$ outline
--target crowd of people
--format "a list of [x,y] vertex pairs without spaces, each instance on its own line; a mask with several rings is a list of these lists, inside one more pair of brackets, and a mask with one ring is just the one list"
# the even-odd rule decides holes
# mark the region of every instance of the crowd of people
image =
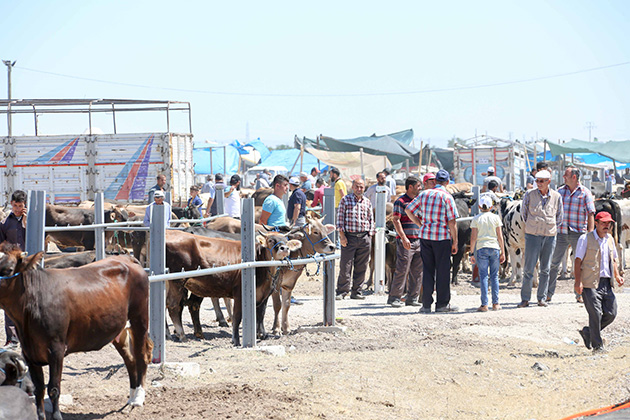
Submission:
[[[336,290],[336,299],[364,299],[364,285],[375,231],[374,214],[377,191],[383,191],[389,203],[394,196],[392,220],[396,235],[396,267],[389,289],[387,304],[394,308],[414,305],[422,313],[459,311],[451,302],[450,280],[451,256],[458,251],[457,220],[459,216],[454,197],[445,188],[450,181],[449,173],[444,170],[425,174],[422,179],[410,175],[404,182],[405,192],[397,197],[395,181],[387,169],[376,174],[376,183],[367,189],[362,178],[353,179],[350,193],[339,169],[329,168],[330,185],[326,184],[316,167],[308,174],[302,171],[297,178],[278,174],[269,182],[269,173],[262,171],[254,182],[259,188],[272,188],[272,192],[264,201],[259,223],[270,226],[303,226],[306,222],[307,192],[313,194],[312,206],[321,205],[325,187],[334,188],[337,232],[341,249],[340,267]],[[564,172],[564,183],[557,191],[550,188],[551,174],[546,163],[542,162],[528,175],[521,208],[525,236],[524,271],[519,309],[530,306],[534,273],[538,264],[539,280],[536,296],[536,306],[546,307],[552,302],[562,260],[569,246],[574,250],[574,288],[576,300],[584,303],[590,321],[580,332],[587,348],[603,350],[601,331],[615,319],[617,308],[613,287],[625,283],[618,270],[618,254],[610,233],[614,221],[609,213],[601,212],[596,215],[593,194],[581,184],[582,171],[570,165]],[[481,301],[478,311],[488,312],[490,305],[487,289],[491,291],[491,310],[500,310],[498,273],[506,256],[501,217],[494,211],[499,201],[497,194],[503,192],[503,186],[493,167],[489,166],[478,204],[480,211],[471,222],[471,261],[479,270]],[[201,188],[191,186],[188,204],[202,210],[203,202],[199,196],[200,191],[209,195],[203,216],[217,215],[216,195],[219,190],[224,196],[226,214],[240,219],[240,199],[241,177],[234,174],[226,185],[221,174],[209,175]],[[16,190],[11,197],[11,212],[0,224],[0,242],[6,240],[25,249],[26,193]],[[165,221],[168,227],[171,213],[169,203],[165,201],[166,177],[160,173],[155,184],[149,191],[149,203],[144,223],[148,227],[154,206],[167,206]],[[5,314],[6,346],[13,347],[18,343],[15,327]],[[286,208],[282,198],[291,190]]]

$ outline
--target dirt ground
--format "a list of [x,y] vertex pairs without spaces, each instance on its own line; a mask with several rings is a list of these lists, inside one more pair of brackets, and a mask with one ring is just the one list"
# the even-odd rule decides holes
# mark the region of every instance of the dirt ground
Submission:
[[[337,324],[348,329],[342,333],[296,333],[297,327],[321,325],[323,315],[322,278],[301,277],[294,295],[304,304],[291,306],[290,315],[292,334],[259,342],[260,346],[285,346],[285,356],[274,356],[263,352],[239,349],[232,347],[230,329],[217,327],[209,300],[202,306],[203,340],[194,340],[189,315],[184,318],[188,342],[166,341],[166,360],[170,362],[193,362],[200,366],[199,377],[183,377],[154,365],[149,369],[146,405],[132,410],[124,405],[128,396],[128,378],[122,362],[112,345],[98,352],[70,355],[65,360],[61,394],[71,394],[73,403],[62,408],[65,420],[126,419],[385,419],[559,419],[574,413],[630,399],[630,373],[629,294],[617,289],[619,316],[603,335],[608,341],[609,352],[595,355],[580,343],[577,331],[588,319],[583,305],[576,303],[572,293],[572,280],[560,280],[557,294],[548,308],[534,307],[517,309],[520,288],[507,288],[505,281],[501,283],[500,300],[504,310],[478,314],[479,288],[471,283],[469,275],[461,274],[459,285],[453,288],[452,303],[459,306],[459,312],[450,314],[419,314],[417,308],[405,307],[396,310],[386,305],[386,296],[372,295],[361,301],[347,299],[337,302]],[[271,330],[273,309],[267,310],[266,327]]]

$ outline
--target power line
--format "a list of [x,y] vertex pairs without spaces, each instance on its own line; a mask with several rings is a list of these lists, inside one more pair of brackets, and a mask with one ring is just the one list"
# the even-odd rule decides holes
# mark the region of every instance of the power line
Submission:
[[630,61],[621,62],[621,63],[550,75],[510,81],[455,87],[395,92],[356,93],[342,94],[290,94],[268,93],[248,93],[221,91],[202,90],[175,88],[154,86],[130,83],[110,81],[64,74],[40,70],[17,66],[21,70],[67,78],[122,86],[151,89],[191,93],[231,96],[266,97],[292,97],[296,98],[303,97],[362,97],[416,95],[422,94],[469,90],[525,83],[570,76],[628,65]]

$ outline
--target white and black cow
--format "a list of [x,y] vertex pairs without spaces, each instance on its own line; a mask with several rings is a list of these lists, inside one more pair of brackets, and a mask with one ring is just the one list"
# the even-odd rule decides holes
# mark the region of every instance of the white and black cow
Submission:
[[[503,225],[503,233],[507,257],[512,268],[508,286],[514,286],[517,281],[522,281],[523,276],[525,241],[525,233],[524,231],[525,223],[522,217],[522,200],[512,200],[509,198],[502,198],[500,205],[501,214]],[[537,287],[538,283],[537,270],[534,271],[533,286]]]

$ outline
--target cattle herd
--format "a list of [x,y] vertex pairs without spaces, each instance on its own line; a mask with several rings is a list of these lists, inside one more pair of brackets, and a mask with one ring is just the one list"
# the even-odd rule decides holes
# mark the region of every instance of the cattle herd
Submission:
[[[141,406],[144,400],[144,381],[153,345],[148,336],[148,277],[143,268],[146,264],[147,231],[106,233],[106,260],[95,262],[93,231],[51,232],[46,238],[46,245],[77,250],[81,252],[41,253],[28,256],[6,243],[0,246],[0,306],[15,319],[22,346],[23,355],[8,350],[0,350],[0,385],[18,385],[0,388],[0,408],[9,400],[16,413],[8,418],[36,418],[31,403],[22,403],[24,391],[35,393],[37,416],[44,419],[44,377],[42,366],[49,365],[50,381],[48,391],[53,407],[53,419],[62,419],[58,404],[63,358],[70,353],[97,350],[112,342],[122,357],[129,375],[130,389],[128,405]],[[203,298],[211,298],[221,326],[229,326],[218,304],[222,297],[232,322],[232,343],[240,346],[239,329],[242,315],[240,270],[228,272],[167,282],[166,306],[174,327],[173,340],[186,341],[186,335],[182,323],[182,314],[185,307],[190,311],[195,337],[203,338],[199,313]],[[241,263],[240,220],[221,216],[204,226],[190,226],[182,230],[169,230],[166,234],[166,266],[172,273]],[[327,238],[335,229],[335,225],[325,225],[315,217],[307,217],[307,224],[300,228],[288,228],[271,231],[256,224],[256,261],[304,258],[316,254],[333,254],[337,246]],[[271,296],[274,310],[272,334],[286,334],[290,331],[288,315],[292,292],[305,267],[256,268],[257,338],[265,338],[264,315]],[[496,211],[502,216],[504,237],[511,272],[509,286],[522,279],[524,237],[521,200],[505,195]],[[93,204],[86,203],[74,208],[50,205],[46,209],[46,226],[94,224]],[[596,199],[596,211],[608,211],[617,223],[613,234],[621,251],[627,244],[630,200]],[[457,276],[470,242],[470,221],[458,222],[458,251],[452,258],[452,282],[457,284]],[[106,205],[105,220],[112,223],[143,219],[146,206],[124,206]],[[392,222],[387,218],[386,280],[391,280],[396,264],[395,235]],[[460,217],[467,217],[475,204],[465,185],[452,189]],[[172,218],[199,218],[188,209],[174,208]],[[254,198],[261,203],[265,195],[260,193]]]

